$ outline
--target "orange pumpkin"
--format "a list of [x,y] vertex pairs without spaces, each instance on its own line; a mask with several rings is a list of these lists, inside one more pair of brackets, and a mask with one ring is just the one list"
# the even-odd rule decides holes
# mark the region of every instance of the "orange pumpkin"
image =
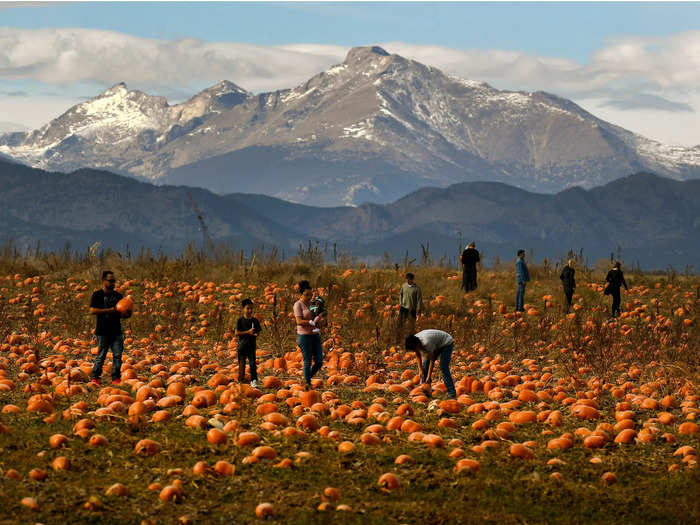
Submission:
[[378,481],[378,486],[386,490],[392,491],[400,488],[400,482],[397,476],[392,473],[386,473],[381,475]]
[[222,445],[226,444],[228,439],[226,433],[221,430],[217,428],[211,428],[207,433],[207,441],[212,444],[217,445]]
[[403,454],[398,456],[395,460],[395,464],[400,465],[407,464],[411,465],[415,464],[415,460],[409,455]]
[[509,450],[509,454],[512,456],[524,459],[531,459],[535,456],[531,449],[521,444],[516,443],[510,446]]
[[618,433],[614,440],[615,443],[632,443],[637,433],[632,429],[624,429]]
[[52,465],[53,470],[57,471],[60,470],[69,470],[71,465],[70,466],[70,461],[67,457],[63,456],[58,456],[53,460]]
[[128,318],[132,316],[134,309],[134,304],[131,298],[128,296],[119,300],[115,306],[115,308],[122,318]]
[[65,435],[61,434],[54,434],[49,438],[49,443],[52,448],[59,448],[68,444],[68,439]]
[[678,426],[678,434],[697,434],[700,428],[695,422],[687,421]]
[[252,455],[259,459],[273,459],[277,457],[275,450],[271,447],[267,446],[258,446],[252,451]]
[[115,483],[105,490],[105,495],[109,496],[122,497],[127,496],[129,492],[127,487],[121,483]]
[[107,438],[100,434],[95,434],[89,438],[89,446],[92,447],[96,447],[107,446],[108,442]]
[[223,475],[230,476],[234,475],[235,471],[235,466],[230,463],[226,461],[221,460],[216,462],[214,466],[214,471],[218,474]]
[[342,441],[338,446],[338,451],[344,454],[348,454],[353,453],[355,449],[355,446],[352,442],[348,441]]
[[135,446],[134,451],[136,454],[150,456],[160,452],[162,447],[159,443],[150,439],[141,439]]
[[616,482],[617,480],[615,473],[611,472],[605,472],[601,477],[601,479],[605,485],[610,485]]
[[466,459],[461,459],[456,463],[455,470],[458,474],[465,471],[468,472],[475,472],[479,470],[479,462],[471,459],[465,458]]
[[273,516],[275,513],[274,508],[272,504],[267,502],[265,503],[261,503],[256,507],[255,512],[256,516],[260,518],[265,518]]
[[260,441],[260,437],[257,433],[253,432],[243,432],[238,435],[237,445],[240,447],[250,446],[257,445]]

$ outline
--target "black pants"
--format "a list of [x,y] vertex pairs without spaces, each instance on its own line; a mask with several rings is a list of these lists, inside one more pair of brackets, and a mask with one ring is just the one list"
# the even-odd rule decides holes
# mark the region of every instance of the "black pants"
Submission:
[[257,380],[256,351],[255,347],[251,348],[238,350],[238,361],[239,369],[238,378],[239,382],[243,382],[245,378],[246,359],[249,363],[250,367],[250,374],[251,380]]
[[620,290],[619,288],[610,288],[610,294],[613,298],[611,312],[612,318],[621,313],[620,306],[621,301]]
[[477,289],[477,273],[476,268],[467,268],[463,268],[462,288],[466,291],[471,291]]
[[416,317],[418,317],[418,313],[414,310],[410,310],[401,306],[399,309],[399,329],[403,330],[404,324],[405,326],[407,319],[409,324],[409,328],[412,332],[416,325]]
[[566,301],[566,312],[568,313],[572,305],[573,290],[566,290],[565,288],[564,292]]
[[403,307],[400,307],[398,317],[398,322],[402,328],[406,321],[410,319],[414,324],[417,317],[417,310],[409,310]]

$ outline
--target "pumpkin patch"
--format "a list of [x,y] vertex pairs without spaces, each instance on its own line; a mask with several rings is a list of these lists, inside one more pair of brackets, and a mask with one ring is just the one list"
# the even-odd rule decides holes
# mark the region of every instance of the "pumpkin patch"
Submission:
[[[455,285],[456,273],[444,266],[415,269],[428,300],[416,327],[445,329],[456,339],[450,366],[458,398],[449,400],[437,360],[432,384],[421,384],[413,353],[405,352],[396,318],[399,280],[394,269],[324,267],[315,284],[329,308],[329,323],[322,330],[323,365],[308,389],[303,382],[303,360],[291,318],[296,270],[288,265],[209,267],[211,274],[168,260],[166,273],[143,273],[123,262],[135,276],[117,284],[127,299],[119,305],[125,344],[120,384],[108,383],[113,360],[108,354],[100,386],[89,382],[97,347],[86,312],[86,296],[96,285],[86,267],[73,275],[10,272],[0,280],[0,509],[22,522],[57,522],[63,514],[78,522],[212,522],[211,509],[235,522],[334,522],[377,522],[507,521],[506,515],[527,522],[544,522],[569,512],[565,495],[578,494],[577,505],[591,522],[690,522],[690,501],[700,448],[698,278],[633,275],[620,318],[610,320],[599,281],[580,279],[571,313],[562,312],[556,274],[535,265],[525,313],[513,312],[512,276],[506,271],[485,271],[478,291],[465,295]],[[241,299],[251,297],[262,328],[257,349],[258,383],[253,388],[247,367],[240,383],[236,338],[233,333]],[[632,494],[644,494],[627,514],[618,514]]]

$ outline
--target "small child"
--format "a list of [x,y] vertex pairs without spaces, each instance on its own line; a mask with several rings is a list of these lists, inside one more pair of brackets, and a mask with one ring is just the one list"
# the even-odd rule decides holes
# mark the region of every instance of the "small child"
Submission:
[[[316,323],[326,320],[327,311],[324,300],[319,296],[317,296],[312,299],[309,309],[315,316],[314,321]],[[316,327],[311,331],[314,333],[320,333],[320,328]]]
[[245,374],[246,360],[248,360],[250,368],[251,386],[257,389],[258,385],[257,378],[256,353],[256,340],[258,335],[261,331],[261,327],[258,319],[253,316],[254,305],[251,299],[247,298],[241,302],[242,312],[242,316],[237,320],[235,334],[238,338],[238,353],[239,375],[238,380],[242,383],[245,378]]

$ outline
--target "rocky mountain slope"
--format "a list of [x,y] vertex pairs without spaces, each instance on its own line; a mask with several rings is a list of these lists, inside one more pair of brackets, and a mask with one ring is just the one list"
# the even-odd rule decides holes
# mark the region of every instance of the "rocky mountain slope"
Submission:
[[226,81],[177,106],[169,106],[165,100],[117,85],[91,101],[79,105],[37,131],[7,135],[0,139],[0,152],[33,166],[66,172],[83,167],[98,167],[162,183],[204,187],[219,193],[242,191],[267,194],[296,202],[325,206],[392,201],[424,186],[444,186],[465,181],[498,181],[533,191],[553,192],[577,185],[589,188],[643,170],[682,180],[700,176],[700,149],[665,146],[598,119],[570,101],[544,92],[533,93],[500,91],[484,83],[450,77],[436,69],[374,47],[352,48],[345,61],[291,89],[253,95]]
[[122,250],[128,245],[133,253],[143,246],[177,253],[191,242],[202,244],[203,237],[192,201],[200,210],[212,238],[242,249],[276,245],[288,255],[296,253],[297,246],[310,240],[338,244],[339,249],[361,257],[382,257],[385,252],[398,261],[408,252],[411,257],[419,256],[421,244],[430,245],[434,257],[456,253],[461,231],[463,240],[475,240],[489,261],[497,256],[510,261],[516,248],[533,249],[537,259],[564,257],[569,250],[583,250],[591,262],[621,249],[623,259],[630,263],[639,261],[643,267],[664,269],[670,264],[681,270],[700,261],[700,180],[677,181],[648,174],[635,174],[589,190],[574,187],[556,194],[537,194],[500,183],[488,182],[461,183],[445,188],[424,188],[390,204],[366,204],[355,207],[315,207],[297,204],[262,195],[241,194],[219,195],[197,188],[157,186],[103,171],[83,169],[71,174],[51,173],[0,160],[0,243],[11,240],[21,248],[34,247],[39,240],[44,248],[62,249],[68,241],[79,252],[99,240],[107,247]]
[[70,171],[84,167],[109,167],[119,171],[124,164],[152,153],[162,145],[193,130],[214,114],[230,108],[249,98],[249,94],[231,82],[224,81],[201,92],[182,104],[170,106],[165,98],[152,96],[142,92],[129,90],[124,83],[118,84],[92,99],[71,108],[65,113],[39,129],[30,132],[6,134],[0,141],[0,151],[20,161],[39,168],[63,171]]

